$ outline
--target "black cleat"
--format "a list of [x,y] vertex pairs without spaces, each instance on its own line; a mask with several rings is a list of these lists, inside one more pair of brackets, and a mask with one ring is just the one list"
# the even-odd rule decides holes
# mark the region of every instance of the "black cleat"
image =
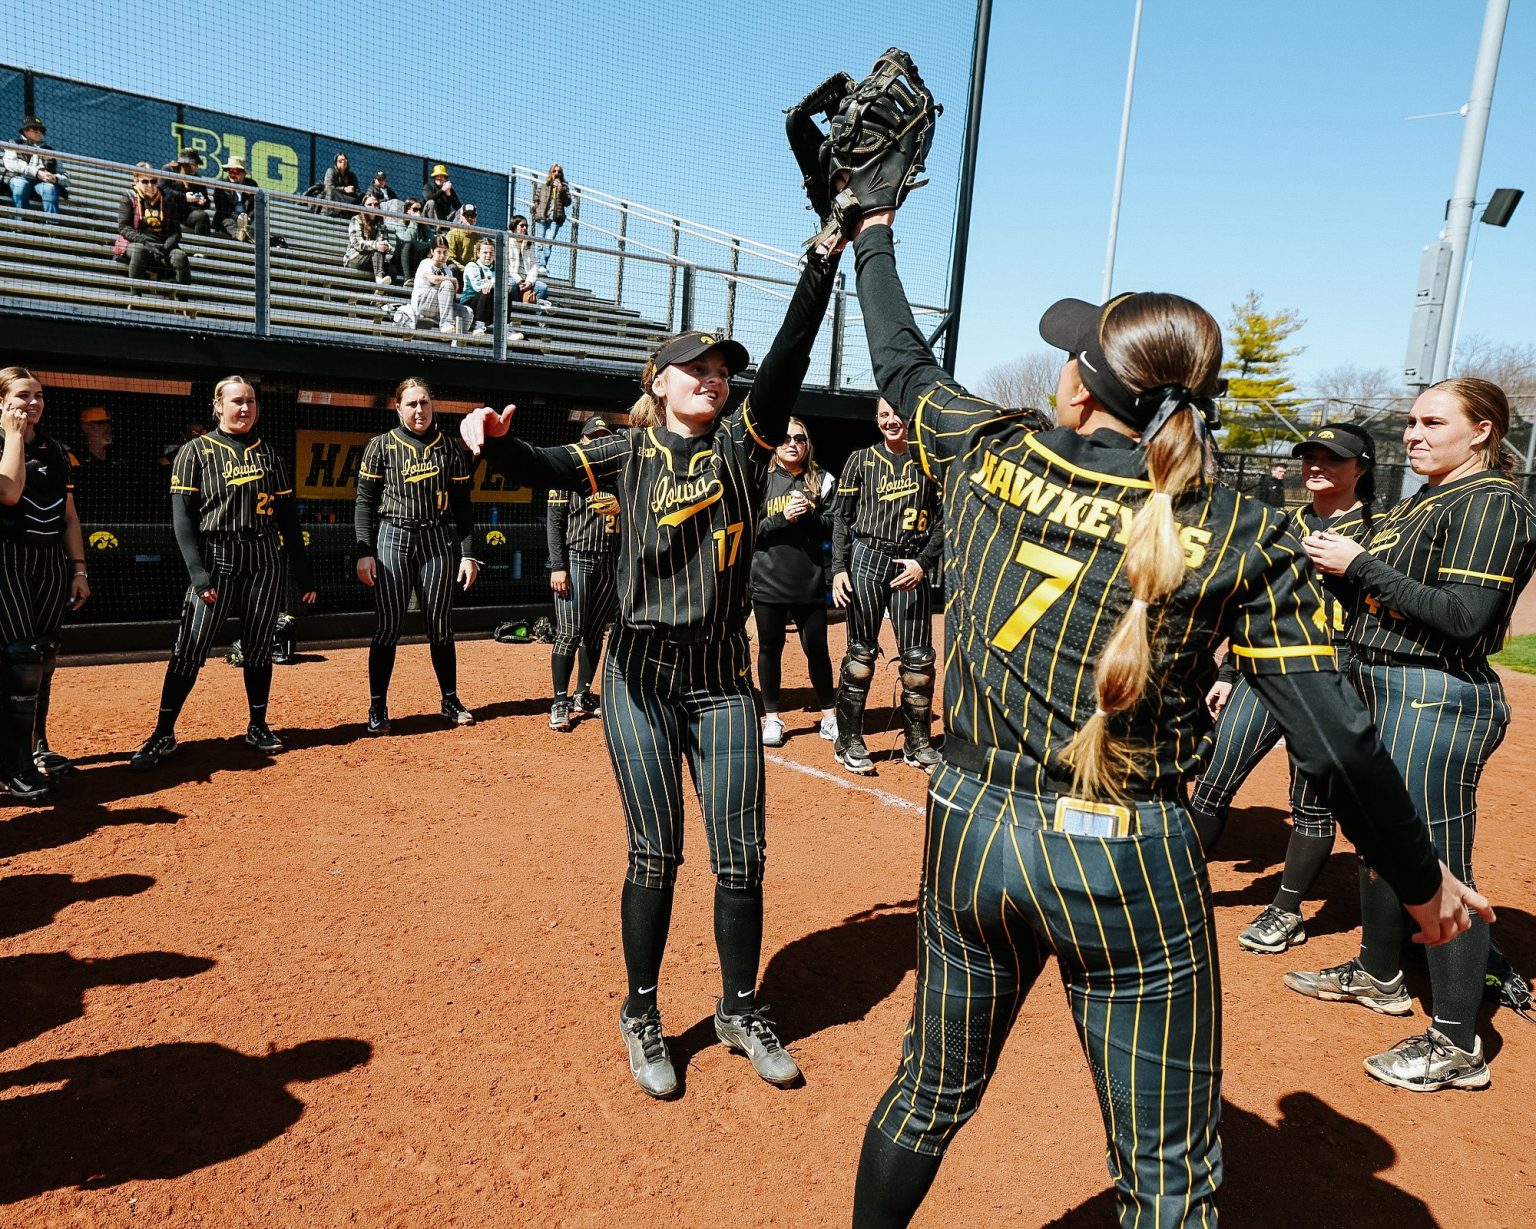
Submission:
[[571,700],[572,715],[579,717],[600,717],[602,712],[601,707],[600,697],[589,689],[577,693]]
[[284,744],[265,724],[251,723],[248,727],[244,740],[263,754],[274,755],[284,750]]
[[571,702],[564,697],[553,700],[549,720],[549,726],[552,731],[567,732],[572,728],[572,709]]
[[146,742],[133,756],[130,762],[130,767],[136,770],[145,771],[157,768],[162,759],[173,753],[178,746],[173,733],[155,733]]
[[370,705],[367,718],[367,734],[376,736],[390,734],[391,724],[386,705],[381,704]]
[[834,756],[837,762],[850,772],[859,775],[874,775],[875,767],[862,738],[855,737],[844,743],[835,744]]
[[10,795],[24,801],[38,801],[47,798],[53,788],[48,779],[40,773],[32,763],[28,762],[12,772],[8,773],[0,783]]
[[32,759],[39,773],[50,778],[58,777],[73,771],[74,763],[63,755],[51,750],[45,739],[38,739],[34,746]]
[[450,693],[442,696],[441,715],[452,724],[461,726],[473,724],[475,719],[471,711],[464,706],[456,693]]

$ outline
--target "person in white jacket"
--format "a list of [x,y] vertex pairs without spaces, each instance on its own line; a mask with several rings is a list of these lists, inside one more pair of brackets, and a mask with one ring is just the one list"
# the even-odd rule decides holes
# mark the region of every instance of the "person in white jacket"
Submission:
[[29,116],[23,122],[17,144],[33,147],[25,151],[8,149],[4,152],[3,163],[16,209],[24,209],[32,196],[36,195],[44,212],[50,214],[60,214],[59,201],[68,195],[68,177],[58,169],[55,159],[51,157],[52,149],[44,140],[46,129],[39,117]]
[[411,306],[418,323],[437,323],[442,333],[465,333],[472,315],[469,309],[458,304],[454,271],[448,266],[448,246],[445,239],[438,238],[434,243],[427,258],[418,264],[413,283]]
[[540,275],[546,272],[541,264],[537,247],[529,236],[529,223],[526,216],[514,215],[512,222],[512,242],[509,249],[509,277],[521,302],[530,303],[543,312],[551,312],[555,309],[548,299],[548,286]]

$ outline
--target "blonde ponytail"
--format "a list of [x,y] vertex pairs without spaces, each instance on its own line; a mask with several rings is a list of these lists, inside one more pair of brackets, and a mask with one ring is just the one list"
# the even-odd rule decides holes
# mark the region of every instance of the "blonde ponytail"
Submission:
[[665,408],[663,403],[652,393],[651,389],[657,374],[654,359],[647,359],[641,375],[642,394],[634,403],[629,413],[629,426],[636,428],[645,428],[665,425]]

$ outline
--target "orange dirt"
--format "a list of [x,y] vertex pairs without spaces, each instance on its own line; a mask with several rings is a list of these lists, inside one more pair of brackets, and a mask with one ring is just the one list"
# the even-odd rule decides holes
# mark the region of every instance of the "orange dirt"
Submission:
[[[403,648],[394,694],[395,736],[366,740],[364,650],[317,651],[277,673],[272,712],[291,749],[268,763],[244,746],[240,672],[210,664],[181,724],[182,748],[153,775],[131,774],[124,761],[150,726],[163,667],[154,663],[63,668],[56,683],[54,746],[84,760],[52,808],[0,808],[0,1225],[257,1227],[832,1226],[848,1223],[855,1156],[867,1115],[894,1069],[911,999],[923,777],[895,762],[862,783],[839,773],[809,714],[792,714],[788,746],[770,753],[764,998],[808,1076],[803,1088],[775,1091],[714,1041],[709,1018],[718,984],[703,833],[692,818],[661,999],[686,1092],[676,1103],[651,1103],[632,1086],[614,1021],[624,983],[616,917],[625,846],[614,785],[595,721],[561,737],[546,730],[547,649],[479,641],[461,646],[462,694],[481,716],[472,729],[444,728],[423,646]],[[1503,1011],[1483,1030],[1495,1071],[1491,1091],[1420,1097],[1368,1081],[1359,1060],[1424,1024],[1304,1000],[1280,987],[1282,970],[1337,962],[1352,953],[1357,912],[1351,857],[1335,854],[1304,950],[1275,959],[1241,953],[1233,939],[1275,890],[1283,848],[1284,762],[1272,756],[1249,783],[1212,871],[1226,982],[1225,1225],[1514,1227],[1536,1212],[1530,1105],[1536,1102],[1536,1031]],[[1111,1225],[1098,1109],[1058,984],[1046,977],[1024,1009],[984,1109],[953,1146],[919,1226]],[[1503,943],[1520,968],[1536,971],[1534,825],[1520,803],[1536,793],[1536,678],[1510,675],[1515,724],[1482,786],[1481,884],[1501,909]],[[787,684],[804,687],[804,665],[793,645],[786,655]],[[872,704],[872,730],[889,715],[884,698]]]

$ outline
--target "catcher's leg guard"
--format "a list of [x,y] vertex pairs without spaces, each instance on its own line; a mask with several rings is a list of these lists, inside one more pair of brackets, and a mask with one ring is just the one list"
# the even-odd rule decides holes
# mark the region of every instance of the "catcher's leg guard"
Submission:
[[47,721],[51,700],[51,688],[57,662],[59,643],[56,639],[38,642],[41,661],[41,674],[36,702],[32,748],[32,758],[38,771],[49,777],[60,776],[72,770],[74,764],[68,759],[50,749],[47,733]]
[[841,674],[835,702],[838,730],[834,751],[836,761],[852,772],[865,776],[875,770],[862,736],[863,721],[870,683],[875,673],[876,650],[874,646],[855,643],[850,646],[841,666]]
[[3,773],[5,787],[15,796],[27,799],[39,798],[49,793],[49,783],[37,770],[32,758],[32,743],[38,694],[42,679],[42,654],[34,641],[18,641],[6,645],[3,651],[3,705],[0,709],[0,769]]
[[930,734],[933,695],[935,683],[935,651],[930,645],[905,650],[900,654],[901,712],[905,732],[903,759],[908,764],[930,771],[941,762],[941,758],[931,745]]

